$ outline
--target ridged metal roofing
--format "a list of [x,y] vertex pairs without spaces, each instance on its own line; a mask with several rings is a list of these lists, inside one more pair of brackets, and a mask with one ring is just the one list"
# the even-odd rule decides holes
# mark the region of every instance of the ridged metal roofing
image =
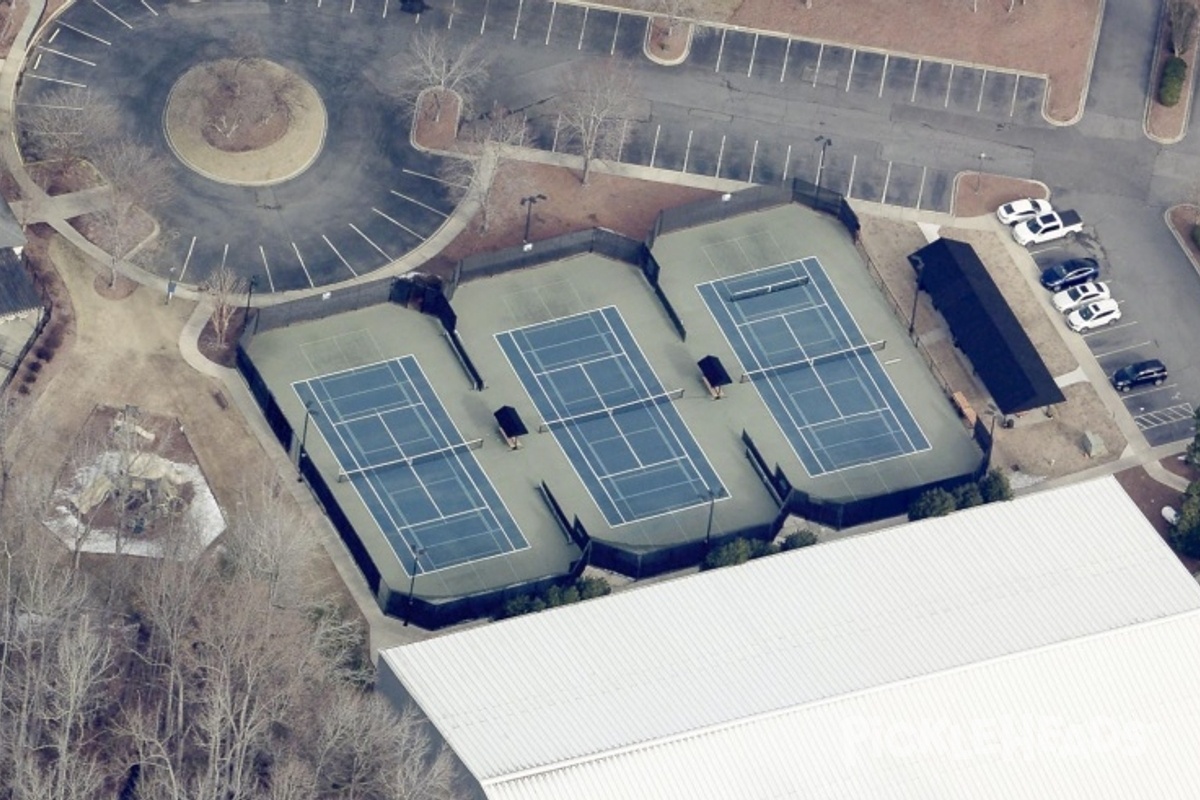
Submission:
[[[885,686],[901,706],[922,707],[919,693],[895,686],[940,673],[1199,609],[1200,590],[1114,480],[1108,478],[807,549],[385,651],[381,659],[397,675],[468,768],[493,797],[538,797],[543,782],[553,797],[574,796],[568,776],[602,770],[614,782],[648,758],[628,794],[585,794],[595,777],[580,778],[580,796],[700,797],[704,786],[727,786],[716,777],[755,753],[782,748],[777,757],[803,758],[813,773],[823,769],[804,752],[776,739],[807,731],[819,708]],[[748,797],[790,797],[790,771],[759,764]],[[647,791],[646,776],[662,772],[661,779],[678,784],[675,791]],[[1086,651],[1091,659],[1073,665],[1080,672],[1102,666],[1103,654]],[[821,725],[808,732],[820,739]]]

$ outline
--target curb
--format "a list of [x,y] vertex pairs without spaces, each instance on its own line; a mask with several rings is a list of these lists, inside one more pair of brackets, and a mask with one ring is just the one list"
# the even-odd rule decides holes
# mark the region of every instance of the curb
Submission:
[[1107,0],[1100,0],[1096,23],[1094,29],[1092,42],[1086,67],[1086,76],[1075,115],[1066,121],[1057,120],[1049,116],[1046,112],[1046,105],[1049,98],[1050,78],[1046,76],[1048,91],[1044,94],[1041,115],[1051,125],[1057,127],[1067,127],[1077,124],[1082,118],[1084,114],[1092,80],[1095,59],[1102,26],[1107,6]]
[[1171,224],[1171,215],[1174,210],[1184,208],[1197,208],[1196,204],[1182,203],[1168,208],[1164,213],[1164,222],[1179,246],[1192,265],[1198,276],[1200,276],[1200,265],[1181,233]]
[[643,42],[643,53],[647,59],[660,66],[675,66],[683,63],[689,56],[694,34],[695,22],[687,21],[687,28],[686,39],[683,50],[680,56],[671,59],[663,58],[654,54],[651,40],[653,32],[655,19],[661,19],[661,17],[647,17],[646,30]]
[[[966,178],[976,176],[976,171],[961,171],[956,173],[952,182],[951,203],[951,215],[958,217],[954,213],[958,195],[960,182]],[[1019,180],[1040,186],[1044,193],[1042,199],[1048,200],[1051,195],[1048,185],[1042,181],[1030,178],[1013,178],[1010,176],[1000,176],[993,173],[981,173],[985,181],[989,176],[994,177],[1003,177],[1015,180]],[[977,216],[988,216],[986,212]]]
[[[1195,89],[1195,75],[1196,65],[1189,62],[1185,100],[1184,118],[1179,135],[1172,137],[1161,137],[1154,134],[1149,130],[1150,116],[1156,101],[1157,87],[1159,76],[1158,67],[1163,48],[1165,30],[1168,24],[1167,6],[1165,3],[1161,9],[1156,34],[1155,48],[1152,57],[1152,68],[1147,89],[1142,128],[1145,137],[1161,145],[1173,145],[1183,140],[1186,136],[1189,127],[1192,99]],[[1193,43],[1191,50],[1193,56],[1192,61],[1196,61],[1197,44]]]

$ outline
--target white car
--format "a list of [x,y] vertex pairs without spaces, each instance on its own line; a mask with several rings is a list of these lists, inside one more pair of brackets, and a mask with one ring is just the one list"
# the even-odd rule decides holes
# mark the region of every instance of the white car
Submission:
[[1001,206],[997,209],[996,216],[1002,224],[1009,225],[1016,224],[1052,211],[1052,206],[1048,201],[1039,199],[1029,198],[1014,201]]
[[1122,314],[1117,302],[1109,298],[1090,303],[1071,313],[1067,318],[1067,324],[1074,332],[1087,332],[1116,322],[1121,318]]
[[1052,298],[1052,304],[1057,311],[1067,313],[1089,303],[1110,298],[1110,290],[1105,282],[1088,282],[1054,294]]

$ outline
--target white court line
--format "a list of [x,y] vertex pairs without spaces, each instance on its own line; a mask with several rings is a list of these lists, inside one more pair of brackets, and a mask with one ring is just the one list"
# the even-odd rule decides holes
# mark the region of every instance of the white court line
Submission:
[[[45,46],[39,45],[37,50],[47,53],[58,56],[90,66],[95,67],[97,63]],[[38,67],[35,63],[35,69]]]
[[[385,219],[417,238],[421,241],[425,241],[425,237],[414,231],[382,211],[372,206],[372,211],[381,217]],[[388,254],[384,253],[385,257]]]
[[259,247],[261,257],[268,280],[268,282],[271,292],[274,293],[275,289],[267,258],[265,254],[265,250],[261,244]]
[[81,88],[86,88],[86,84],[60,79],[43,76],[29,73],[27,77],[43,81],[62,85],[66,85]]
[[322,238],[325,242],[349,271],[357,278],[358,274],[340,252],[324,234],[322,234]]
[[99,0],[91,0],[93,4],[98,7],[114,19],[118,21],[128,29],[133,31],[133,26],[122,18],[99,2]]
[[198,237],[193,236],[184,260],[179,278],[179,282],[182,283],[192,256],[193,250]]
[[[610,353],[579,361],[573,361],[562,366],[551,367],[541,370],[541,373],[546,375],[592,364],[619,358],[619,354],[610,352]],[[597,335],[589,338],[599,338],[604,341],[602,335]],[[574,341],[583,341],[583,339],[578,339]]]
[[382,255],[390,261],[391,259],[390,255],[361,231],[357,226],[350,222],[349,227],[354,231]]
[[305,263],[294,240],[291,244],[298,260],[310,284],[310,287],[315,288],[315,284],[312,279],[308,271]]
[[77,27],[59,20],[58,25],[62,27],[99,42],[107,46],[111,46],[111,42]]
[[154,16],[159,16],[158,12],[145,1],[147,0],[140,0],[141,4]]

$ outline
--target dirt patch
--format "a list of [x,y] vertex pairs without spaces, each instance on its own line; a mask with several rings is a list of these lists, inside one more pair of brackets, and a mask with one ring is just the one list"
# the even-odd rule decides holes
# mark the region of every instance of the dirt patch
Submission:
[[136,250],[154,234],[156,227],[154,219],[140,208],[132,208],[131,213],[120,215],[124,217],[117,223],[119,230],[106,215],[91,213],[72,218],[67,222],[88,240],[106,252],[119,258],[127,256]]
[[259,150],[281,139],[287,131],[298,78],[288,70],[272,62],[256,58],[228,58],[208,63],[190,70],[181,77],[171,92],[188,105],[189,111],[186,122],[199,131],[210,146],[222,151],[236,153]]
[[118,301],[126,299],[134,293],[141,286],[137,282],[119,273],[114,276],[97,273],[92,285],[98,295],[108,300]]
[[0,57],[7,57],[29,9],[28,0],[10,0],[0,4]]
[[461,100],[456,93],[429,90],[420,94],[415,115],[412,137],[414,142],[421,147],[434,150],[452,150],[456,143]]
[[1014,178],[986,173],[969,172],[960,174],[956,177],[951,215],[962,218],[993,214],[999,206],[1012,201],[1026,198],[1049,199],[1049,192],[1045,184],[1038,181]]
[[245,322],[245,308],[235,311],[230,319],[224,343],[219,340],[211,317],[207,322],[198,340],[198,346],[202,355],[214,363],[226,367],[234,367],[236,360],[236,350],[237,342]]
[[[1193,230],[1200,222],[1200,206],[1189,204],[1183,204],[1172,207],[1169,211],[1168,218],[1169,224],[1176,234],[1184,249],[1194,265],[1200,265],[1200,251],[1191,235]],[[1199,271],[1200,266],[1196,266]]]
[[650,21],[647,36],[647,46],[657,58],[667,62],[676,62],[684,56],[688,46],[690,35],[690,25],[677,20],[674,24],[668,18],[656,17]]
[[[1156,60],[1151,74],[1145,123],[1147,132],[1154,138],[1167,142],[1179,141],[1187,127],[1197,65],[1196,57],[1200,44],[1200,40],[1193,41],[1188,51],[1182,57],[1188,65],[1187,75],[1180,100],[1173,106],[1163,106],[1157,99],[1159,82],[1164,66],[1173,54],[1169,24],[1160,24],[1156,53]],[[1163,3],[1160,14],[1167,15],[1167,3]]]
[[1200,469],[1187,463],[1182,455],[1176,456],[1169,456],[1163,459],[1158,463],[1173,474],[1180,476],[1189,482],[1194,482],[1200,480]]
[[26,168],[34,183],[51,196],[68,194],[105,185],[103,178],[89,162],[77,159],[67,161],[52,161],[28,163]]
[[582,185],[576,172],[566,168],[531,163],[506,161],[497,170],[489,199],[491,210],[487,216],[488,226],[484,231],[482,214],[473,217],[462,233],[421,270],[448,278],[456,261],[474,253],[521,245],[527,212],[520,198],[536,194],[545,194],[547,199],[536,204],[531,217],[531,239],[540,240],[566,233],[600,227],[640,240],[649,233],[661,209],[715,196],[716,192],[688,187],[619,177],[594,172],[587,186]]
[[[1169,505],[1178,509],[1181,502],[1180,492],[1155,480],[1141,466],[1115,474],[1115,476],[1128,495],[1132,498],[1147,519],[1164,540],[1169,542],[1169,527],[1161,512],[1163,507]],[[1190,573],[1195,574],[1200,571],[1200,561],[1177,554],[1176,554]]]

